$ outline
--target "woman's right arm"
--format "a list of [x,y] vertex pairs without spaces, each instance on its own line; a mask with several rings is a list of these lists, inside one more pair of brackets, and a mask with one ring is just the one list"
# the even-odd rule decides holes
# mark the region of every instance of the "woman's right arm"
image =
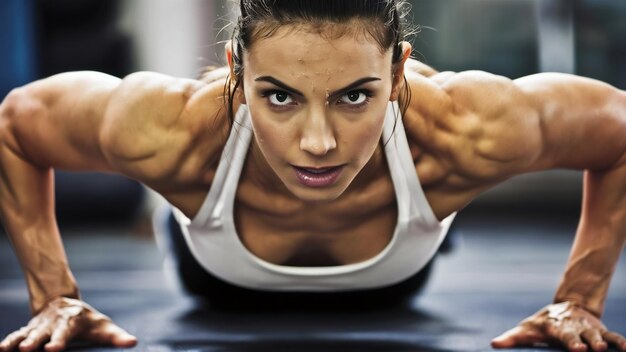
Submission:
[[[150,73],[134,74],[122,80],[105,74],[93,72],[76,72],[62,74],[38,81],[12,91],[0,105],[0,215],[25,274],[34,320],[41,314],[58,315],[60,324],[44,329],[41,322],[12,334],[0,344],[0,350],[13,350],[23,340],[22,347],[28,350],[38,347],[52,337],[52,350],[62,349],[71,336],[79,333],[67,330],[68,311],[76,311],[77,304],[83,312],[80,318],[83,326],[100,329],[105,335],[83,335],[93,341],[127,346],[131,338],[102,315],[79,301],[79,291],[69,267],[57,226],[54,207],[53,168],[126,173],[141,179],[142,168],[132,165],[154,165],[150,161],[161,146],[159,140],[172,142],[171,138],[158,138],[158,134],[166,133],[185,108],[190,97],[203,86],[199,81],[181,80]],[[50,307],[53,301],[58,307]]]

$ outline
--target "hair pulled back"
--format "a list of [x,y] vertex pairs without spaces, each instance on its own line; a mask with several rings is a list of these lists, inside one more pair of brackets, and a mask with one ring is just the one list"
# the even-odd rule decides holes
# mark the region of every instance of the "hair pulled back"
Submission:
[[[352,28],[364,31],[377,41],[382,53],[393,47],[392,64],[398,63],[402,58],[402,49],[401,42],[409,35],[406,20],[409,7],[405,0],[239,0],[240,15],[233,30],[231,45],[234,77],[229,75],[225,87],[225,92],[228,99],[228,115],[232,123],[234,118],[233,103],[235,94],[242,81],[243,75],[243,54],[257,39],[271,36],[280,26],[307,24],[322,29],[325,25],[353,23],[360,28]],[[404,113],[410,99],[409,90],[405,80],[404,90],[400,95],[400,104]],[[345,27],[336,26],[332,29],[340,32],[332,33],[338,37],[345,33]]]

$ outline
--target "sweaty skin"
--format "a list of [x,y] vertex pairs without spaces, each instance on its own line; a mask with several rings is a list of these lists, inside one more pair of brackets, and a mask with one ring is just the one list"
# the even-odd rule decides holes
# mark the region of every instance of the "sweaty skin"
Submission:
[[[380,136],[385,105],[398,98],[406,77],[413,97],[403,118],[416,168],[431,207],[439,220],[462,208],[482,192],[517,174],[555,168],[585,169],[583,210],[568,264],[554,302],[492,341],[493,347],[504,348],[542,343],[561,345],[570,351],[603,350],[610,344],[626,352],[626,339],[605,327],[600,320],[611,276],[626,241],[626,108],[626,93],[598,81],[564,74],[540,74],[513,80],[479,71],[439,73],[409,58],[410,45],[403,43],[404,61],[392,66],[391,51],[382,52],[372,38],[347,36],[331,39],[302,28],[280,28],[273,36],[256,41],[246,56],[242,90],[237,91],[235,108],[244,101],[250,107],[255,137],[238,188],[235,211],[238,234],[254,254],[270,262],[306,265],[355,263],[372,257],[386,246],[395,225],[396,211],[393,188],[381,149]],[[219,69],[204,82],[144,72],[118,79],[95,71],[66,73],[31,83],[10,93],[0,105],[0,213],[25,273],[34,317],[28,326],[9,335],[0,345],[0,351],[32,351],[43,345],[47,351],[61,351],[73,338],[120,347],[133,346],[137,340],[80,299],[77,285],[70,271],[54,218],[52,168],[113,172],[133,178],[156,190],[191,219],[197,213],[210,187],[230,126],[224,106],[223,86],[226,69]],[[343,165],[342,173],[333,186],[313,189],[302,186],[294,176],[292,165],[306,167]],[[375,78],[347,92],[340,92],[348,84],[365,77]],[[294,93],[260,77],[272,77],[300,93]],[[363,99],[362,92],[367,91],[367,102],[357,107],[350,104]]]

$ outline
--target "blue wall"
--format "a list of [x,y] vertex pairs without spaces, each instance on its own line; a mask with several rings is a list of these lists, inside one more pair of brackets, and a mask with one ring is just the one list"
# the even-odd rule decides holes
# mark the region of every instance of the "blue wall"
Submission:
[[12,88],[20,86],[37,78],[35,55],[34,13],[32,0],[0,0],[0,97],[4,97]]

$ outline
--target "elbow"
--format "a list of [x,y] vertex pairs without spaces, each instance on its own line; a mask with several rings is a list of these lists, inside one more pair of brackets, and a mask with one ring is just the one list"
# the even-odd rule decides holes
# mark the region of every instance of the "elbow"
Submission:
[[9,93],[0,104],[0,144],[10,147],[14,150],[19,149],[20,144],[18,141],[18,136],[32,131],[35,121],[45,115],[45,108],[43,103],[30,92],[28,86],[25,87],[15,88]]
[[38,103],[29,92],[27,87],[19,87],[21,88],[16,88],[9,92],[9,93],[0,104],[0,120],[3,128],[5,124],[15,123],[15,121],[23,119],[29,116],[36,116],[39,112],[41,104]]
[[2,122],[2,126],[9,120],[14,117],[16,111],[16,107],[19,103],[19,101],[23,95],[23,88],[15,88],[9,92],[9,93],[0,104],[0,118]]
[[16,118],[17,113],[20,100],[23,100],[23,88],[16,88],[11,91],[4,99],[0,104],[0,144],[5,145],[7,141],[7,134],[12,130],[12,126]]

